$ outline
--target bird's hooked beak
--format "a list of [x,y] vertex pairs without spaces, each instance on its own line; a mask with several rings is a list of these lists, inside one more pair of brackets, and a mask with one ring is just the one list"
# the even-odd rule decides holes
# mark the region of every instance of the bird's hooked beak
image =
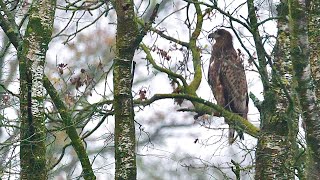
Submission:
[[219,36],[216,32],[212,32],[214,33],[210,33],[208,36],[208,40],[209,38],[212,42],[213,39],[217,39]]

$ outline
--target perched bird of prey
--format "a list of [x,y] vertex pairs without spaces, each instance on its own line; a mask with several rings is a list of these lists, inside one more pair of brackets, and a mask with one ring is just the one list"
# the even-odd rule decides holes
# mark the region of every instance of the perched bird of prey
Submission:
[[[238,114],[247,120],[248,106],[248,91],[247,84],[243,62],[240,56],[236,51],[233,46],[232,35],[226,30],[222,29],[218,29],[213,33],[209,34],[209,38],[215,38],[215,43],[212,48],[209,68],[208,73],[208,82],[211,87],[214,96],[217,102],[217,104],[232,112]],[[230,123],[229,124],[229,144],[233,143],[235,139],[234,135],[235,133],[235,125]],[[242,130],[237,130],[238,135],[240,139],[244,139]],[[224,120],[227,122],[229,120]]]

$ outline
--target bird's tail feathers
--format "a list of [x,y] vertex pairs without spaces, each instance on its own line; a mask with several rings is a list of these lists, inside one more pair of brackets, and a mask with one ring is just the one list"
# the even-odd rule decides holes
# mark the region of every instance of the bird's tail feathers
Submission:
[[238,134],[235,138],[235,129],[232,127],[229,128],[228,141],[231,146],[239,135],[240,140],[244,140],[244,136],[243,131],[237,131],[237,135]]
[[235,133],[235,129],[230,127],[229,129],[228,140],[230,145],[234,143],[233,142],[235,141],[234,135]]
[[238,135],[240,139],[240,140],[244,140],[244,136],[243,131],[237,131]]

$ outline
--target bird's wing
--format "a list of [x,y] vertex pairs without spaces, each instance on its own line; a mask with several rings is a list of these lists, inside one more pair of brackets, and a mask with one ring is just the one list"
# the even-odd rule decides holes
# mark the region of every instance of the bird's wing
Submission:
[[234,52],[235,53],[226,53],[222,64],[220,70],[221,83],[223,87],[224,91],[224,93],[228,106],[230,106],[230,110],[235,113],[237,113],[242,116],[242,117],[247,118],[248,108],[248,91],[246,77],[244,67],[241,60],[239,56]]
[[212,90],[214,96],[217,102],[217,104],[223,107],[225,106],[225,104],[224,89],[221,80],[221,60],[217,59],[217,57],[213,54],[212,54],[209,67],[208,76],[208,82]]

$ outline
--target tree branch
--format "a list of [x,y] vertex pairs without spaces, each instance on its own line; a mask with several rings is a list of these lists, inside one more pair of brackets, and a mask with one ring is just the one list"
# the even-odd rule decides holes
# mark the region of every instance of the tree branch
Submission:
[[77,132],[77,131],[73,123],[71,114],[69,112],[68,108],[67,108],[52,84],[47,77],[44,77],[44,86],[48,92],[58,111],[62,119],[66,129],[67,134],[71,141],[71,143],[76,152],[79,159],[81,163],[83,170],[85,179],[95,179],[95,178],[91,164],[89,160],[89,158],[81,139]]
[[22,43],[22,39],[20,34],[18,26],[15,21],[13,16],[9,10],[7,8],[3,1],[0,1],[0,6],[3,13],[0,13],[0,25],[4,32],[7,36],[16,49],[18,49],[19,45]]
[[158,100],[167,99],[172,99],[179,98],[189,100],[193,103],[197,103],[198,105],[199,106],[195,107],[195,112],[199,113],[200,114],[211,114],[215,111],[219,112],[222,116],[229,120],[227,123],[237,124],[235,125],[240,129],[244,131],[246,133],[252,136],[258,138],[260,129],[256,127],[247,120],[238,115],[226,110],[222,107],[205,100],[193,95],[181,94],[177,94],[171,93],[173,94],[155,94],[154,96],[147,100],[141,101],[143,100],[135,100],[134,103],[137,106],[141,105],[144,106],[150,105],[152,103]]
[[187,89],[188,92],[192,94],[195,94],[195,92],[198,88],[200,84],[202,79],[201,62],[200,50],[199,49],[197,46],[197,40],[199,36],[202,29],[203,19],[203,17],[200,6],[199,4],[195,3],[194,5],[195,7],[197,16],[195,17],[197,18],[196,27],[191,36],[189,44],[189,48],[191,49],[192,55],[192,59],[194,71],[194,77],[192,81]]
[[158,65],[157,64],[153,58],[149,49],[146,45],[142,43],[141,45],[140,43],[140,47],[143,49],[147,56],[146,57],[146,58],[152,65],[155,69],[161,72],[167,73],[166,74],[170,77],[171,77],[175,78],[180,79],[183,84],[184,87],[187,87],[188,85],[185,79],[179,74],[177,74],[168,69],[161,67]]

